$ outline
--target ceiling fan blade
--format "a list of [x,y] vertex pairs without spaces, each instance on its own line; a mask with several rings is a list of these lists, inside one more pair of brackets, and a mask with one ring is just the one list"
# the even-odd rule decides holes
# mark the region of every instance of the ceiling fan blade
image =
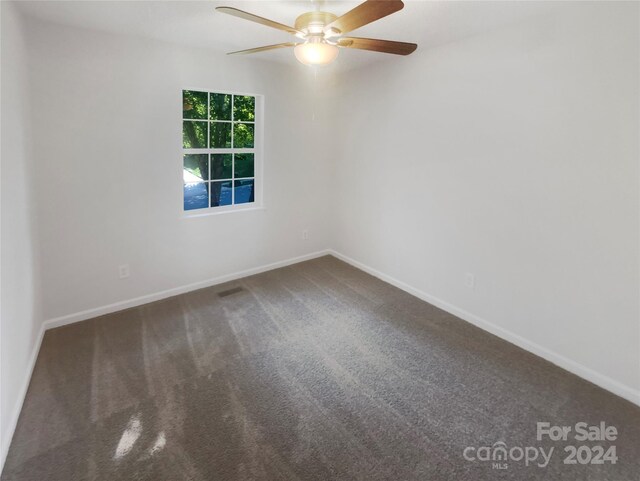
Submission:
[[294,28],[256,15],[231,7],[222,6],[216,8],[216,10],[230,15],[257,23],[280,30],[284,31],[291,34],[304,37],[304,33]]
[[338,30],[342,34],[349,32],[389,15],[398,11],[404,7],[404,3],[400,0],[366,0],[366,1],[335,20],[324,28],[326,32]]
[[240,55],[256,53],[265,51],[278,49],[282,48],[295,47],[299,43],[292,42],[284,43],[266,46],[243,50],[231,52],[227,53],[227,55],[236,55],[236,54]]
[[408,55],[417,49],[417,44],[412,43],[375,39],[351,37],[344,37],[338,40],[337,45],[341,47],[352,48],[401,55]]

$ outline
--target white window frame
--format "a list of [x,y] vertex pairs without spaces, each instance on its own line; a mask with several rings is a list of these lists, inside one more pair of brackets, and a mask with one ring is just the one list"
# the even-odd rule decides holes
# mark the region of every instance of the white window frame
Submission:
[[[263,156],[264,108],[264,95],[260,94],[192,87],[183,87],[180,91],[180,114],[179,139],[181,150],[179,163],[180,185],[180,205],[184,217],[197,217],[242,211],[264,209],[263,198],[264,160]],[[184,155],[191,154],[241,154],[244,153],[254,153],[254,201],[250,203],[237,204],[189,210],[184,210],[184,182],[183,178],[184,160]],[[210,139],[211,120],[207,119],[184,119],[182,115],[183,111],[183,94],[184,90],[228,95],[232,95],[231,110],[231,121],[219,121],[223,123],[254,123],[254,149],[224,148],[188,149],[182,148],[183,142],[183,121],[205,121],[207,125],[207,138]],[[250,96],[255,98],[255,118],[254,122],[244,121],[234,121],[233,116],[233,96]],[[232,203],[235,199],[234,182],[243,178],[235,179],[235,160],[234,158],[231,180],[226,180],[232,182]],[[231,144],[233,147],[233,127],[231,133]],[[211,170],[211,159],[209,159],[209,170]],[[210,102],[209,94],[206,102]],[[213,181],[226,181],[222,179]],[[209,104],[206,111],[209,112]],[[209,179],[208,184],[213,180]]]

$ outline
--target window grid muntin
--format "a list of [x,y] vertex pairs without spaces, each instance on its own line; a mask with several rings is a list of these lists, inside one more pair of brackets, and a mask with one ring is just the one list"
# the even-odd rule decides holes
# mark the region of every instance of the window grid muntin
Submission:
[[[186,212],[202,212],[223,207],[233,207],[248,204],[255,204],[257,183],[256,170],[256,163],[257,154],[256,150],[257,124],[257,102],[258,96],[254,94],[231,94],[225,93],[192,89],[186,91],[207,93],[207,110],[206,119],[190,119],[182,118],[182,122],[207,121],[207,135],[206,144],[210,147],[206,148],[182,148],[183,160],[183,170],[184,168],[184,155],[193,154],[208,154],[209,179],[195,182],[183,182],[183,205],[184,203],[184,185],[198,183],[206,184],[209,200],[207,208],[182,209]],[[212,165],[212,158],[213,154],[232,154],[232,179],[212,179],[211,169]],[[211,120],[211,98],[212,94],[230,95],[231,99],[230,104],[231,120]],[[211,123],[231,123],[231,147],[211,148]],[[235,124],[253,124],[253,148],[243,148],[234,148],[234,128]],[[223,206],[211,206],[212,200],[212,182],[231,182],[231,204]],[[235,154],[254,154],[254,176],[235,178]],[[235,120],[235,96],[254,98],[253,109],[254,121]],[[253,180],[253,201],[236,204],[235,194],[236,182],[236,181]],[[183,96],[185,91],[183,88]]]

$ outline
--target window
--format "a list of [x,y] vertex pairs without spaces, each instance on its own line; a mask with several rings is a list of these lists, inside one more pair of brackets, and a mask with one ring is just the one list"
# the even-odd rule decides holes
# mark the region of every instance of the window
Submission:
[[256,138],[260,131],[255,128],[260,120],[256,114],[256,101],[258,96],[191,90],[183,90],[183,110],[182,121],[183,143],[183,189],[184,211],[190,211],[207,209],[228,210],[255,204],[256,199],[257,178],[259,174],[260,159],[256,147]]

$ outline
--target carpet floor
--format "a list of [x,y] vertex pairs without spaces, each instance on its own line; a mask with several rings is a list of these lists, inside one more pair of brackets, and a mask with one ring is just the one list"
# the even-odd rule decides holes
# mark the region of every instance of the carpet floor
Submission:
[[[144,480],[394,480],[638,480],[640,471],[640,408],[545,361],[334,258],[328,256],[45,332],[46,333],[1,479],[5,481]],[[536,422],[572,427],[581,422],[598,426],[602,421],[618,430],[617,440],[576,442],[572,433],[567,441],[536,440]],[[598,458],[596,446],[616,449],[617,463],[564,464],[572,446],[587,445],[579,460]],[[542,453],[527,464],[518,456],[528,448],[529,460],[541,448],[552,456],[544,467]],[[483,460],[499,446],[507,447],[509,459]]]

